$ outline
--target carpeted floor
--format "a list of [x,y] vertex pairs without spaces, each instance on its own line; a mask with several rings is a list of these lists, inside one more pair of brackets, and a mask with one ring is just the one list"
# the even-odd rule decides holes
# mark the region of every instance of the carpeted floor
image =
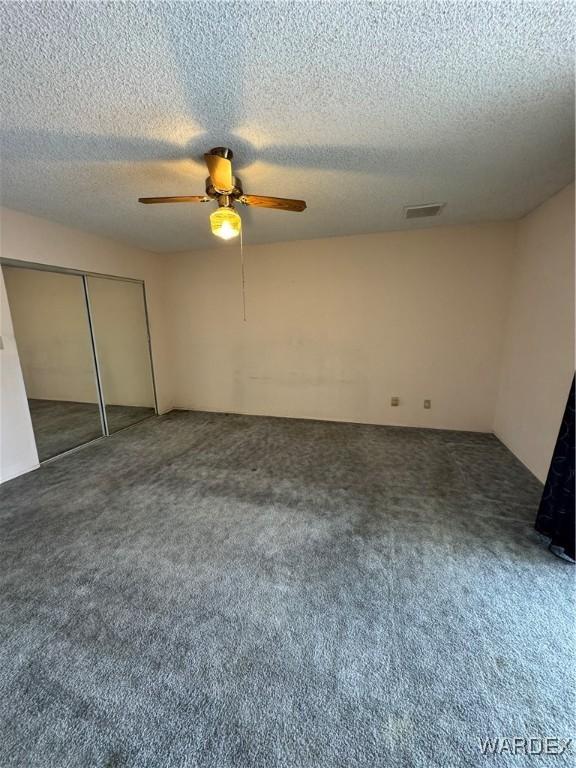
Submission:
[[[40,461],[46,460],[98,438],[102,436],[100,412],[98,404],[38,399],[29,399],[28,403]],[[155,414],[153,408],[113,405],[107,405],[106,409],[109,431],[114,432],[136,423]]]
[[173,412],[85,448],[1,487],[0,764],[14,767],[289,768],[446,768],[486,766],[572,765],[573,757],[482,756],[478,739],[501,737],[570,737],[574,704],[573,567],[553,557],[531,530],[541,487],[493,436],[269,418]]

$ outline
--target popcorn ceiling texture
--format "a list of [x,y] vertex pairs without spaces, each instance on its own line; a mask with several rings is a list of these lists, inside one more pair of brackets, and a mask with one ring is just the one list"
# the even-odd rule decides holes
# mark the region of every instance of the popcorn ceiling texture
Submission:
[[[17,3],[2,3],[2,204],[155,251],[166,252],[216,245],[208,226],[209,205],[144,207],[137,203],[137,196],[202,193],[206,172],[201,155],[215,145],[228,145],[236,152],[236,169],[249,193],[305,198],[310,208],[301,215],[242,209],[246,242],[265,242],[520,217],[568,183],[573,175],[573,57],[576,8],[572,3],[363,2]],[[444,200],[448,206],[437,220],[405,221],[402,206]]]

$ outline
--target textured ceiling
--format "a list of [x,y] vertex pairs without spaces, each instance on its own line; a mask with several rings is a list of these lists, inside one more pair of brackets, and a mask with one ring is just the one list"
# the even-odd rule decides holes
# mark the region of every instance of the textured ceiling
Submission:
[[573,179],[574,59],[575,4],[568,2],[501,2],[174,2],[98,3],[2,2],[2,204],[156,251],[173,251],[218,244],[208,230],[209,205],[141,206],[137,196],[195,194],[204,192],[203,153],[215,145],[231,146],[246,193],[306,198],[309,208],[302,214],[241,208],[247,242],[261,242],[430,226],[430,220],[404,220],[403,205],[444,201],[447,206],[434,225],[519,217]]

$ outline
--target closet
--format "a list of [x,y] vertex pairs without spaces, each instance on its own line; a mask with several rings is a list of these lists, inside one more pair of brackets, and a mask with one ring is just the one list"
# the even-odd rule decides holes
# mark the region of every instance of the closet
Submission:
[[2,267],[22,372],[40,461],[45,461],[130,426],[157,413],[144,284],[140,281],[26,264],[4,263]]

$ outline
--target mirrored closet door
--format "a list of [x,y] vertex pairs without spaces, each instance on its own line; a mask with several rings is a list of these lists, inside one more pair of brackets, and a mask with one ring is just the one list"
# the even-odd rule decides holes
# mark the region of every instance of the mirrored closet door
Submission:
[[104,277],[88,276],[87,283],[90,309],[108,432],[113,433],[155,414],[155,399],[144,294],[142,283]]
[[93,350],[83,279],[78,275],[3,266],[8,299],[32,423],[40,461],[48,459],[103,436],[104,432],[101,416]]
[[2,265],[19,357],[40,461],[45,461],[87,443],[133,425],[157,413],[144,288],[143,282],[110,277],[11,264]]

